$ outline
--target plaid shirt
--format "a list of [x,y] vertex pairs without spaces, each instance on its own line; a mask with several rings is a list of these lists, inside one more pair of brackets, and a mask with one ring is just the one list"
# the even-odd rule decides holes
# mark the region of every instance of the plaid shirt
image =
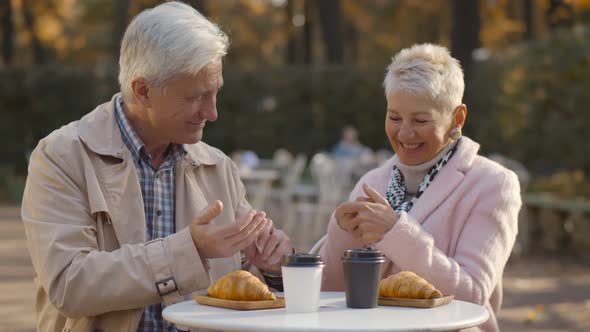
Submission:
[[[175,233],[175,175],[174,171],[175,163],[184,157],[186,152],[182,145],[172,145],[168,147],[166,158],[157,171],[153,166],[150,156],[143,143],[131,126],[122,109],[122,101],[119,96],[115,104],[116,119],[124,142],[131,153],[137,170],[142,192],[146,221],[146,236],[148,241],[158,238],[162,238]],[[137,332],[163,332],[167,330],[161,313],[164,307],[162,303],[146,306]],[[177,331],[174,327],[170,326],[168,331]]]

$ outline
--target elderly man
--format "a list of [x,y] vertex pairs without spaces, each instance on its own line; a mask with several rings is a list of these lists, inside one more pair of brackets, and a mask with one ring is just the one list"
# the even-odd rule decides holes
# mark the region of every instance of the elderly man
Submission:
[[201,142],[205,122],[217,120],[216,96],[223,84],[222,59],[226,53],[228,42],[226,35],[190,6],[177,2],[169,2],[140,13],[129,25],[122,42],[119,79],[121,92],[82,118],[55,131],[40,142],[32,154],[22,208],[22,217],[26,230],[28,247],[35,270],[37,323],[38,331],[170,331],[160,314],[164,306],[180,301],[193,292],[204,288],[222,275],[241,268],[260,271],[270,286],[281,288],[280,257],[292,250],[291,241],[279,230],[275,229],[265,213],[254,211],[245,199],[245,192],[234,164],[222,152]]

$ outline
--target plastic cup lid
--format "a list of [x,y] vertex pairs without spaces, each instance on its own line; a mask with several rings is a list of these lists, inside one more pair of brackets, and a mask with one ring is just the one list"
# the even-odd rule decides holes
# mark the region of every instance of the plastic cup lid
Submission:
[[343,255],[342,260],[351,261],[349,260],[360,261],[383,261],[384,257],[380,251],[376,249],[372,248],[363,248],[361,249],[354,249],[346,250]]
[[321,261],[321,257],[318,255],[302,253],[291,253],[293,254],[284,255],[283,257],[282,266],[321,266],[325,264]]

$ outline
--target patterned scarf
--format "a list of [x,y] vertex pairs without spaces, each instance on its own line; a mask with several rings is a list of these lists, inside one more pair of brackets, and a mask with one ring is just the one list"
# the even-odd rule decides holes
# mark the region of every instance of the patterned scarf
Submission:
[[404,202],[406,188],[403,174],[398,167],[394,164],[386,194],[386,199],[394,210],[398,213],[404,211],[408,212],[434,179],[442,167],[446,165],[457,149],[460,139],[459,139],[451,149],[431,168],[422,181],[417,192],[411,200]]

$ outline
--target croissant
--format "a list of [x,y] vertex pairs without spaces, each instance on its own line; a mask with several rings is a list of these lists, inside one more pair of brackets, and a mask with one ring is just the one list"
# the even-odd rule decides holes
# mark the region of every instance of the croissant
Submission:
[[212,297],[223,299],[241,301],[275,300],[278,298],[270,291],[266,285],[251,273],[243,270],[238,270],[225,275],[219,279],[208,288],[208,295]]
[[442,293],[424,279],[412,272],[408,271],[402,271],[385,279],[381,280],[379,287],[379,296],[384,297],[406,298],[425,299],[433,299],[442,297]]

